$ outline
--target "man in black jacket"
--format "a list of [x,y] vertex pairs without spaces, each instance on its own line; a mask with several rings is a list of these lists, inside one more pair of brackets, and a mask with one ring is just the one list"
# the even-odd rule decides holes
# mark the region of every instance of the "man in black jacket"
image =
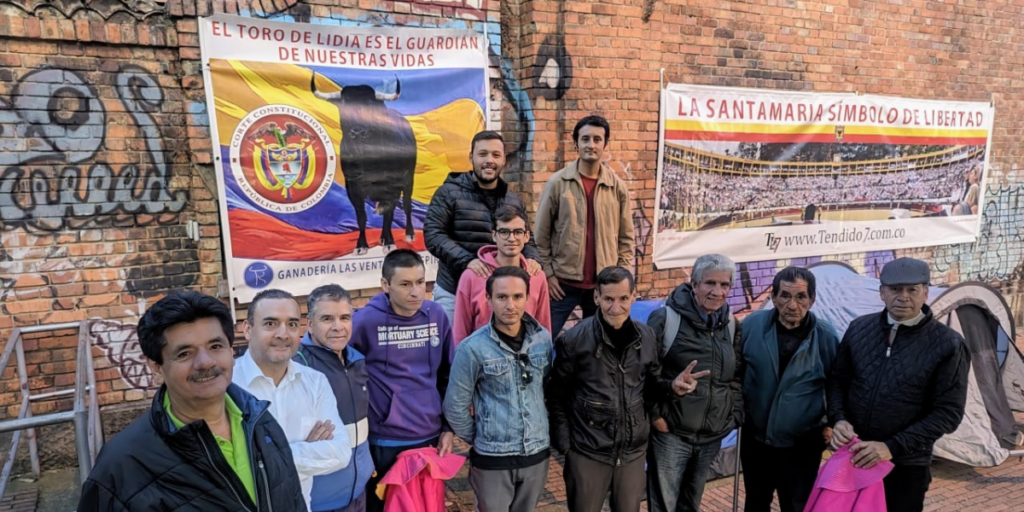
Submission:
[[234,330],[230,310],[217,299],[194,291],[167,295],[144,314],[138,325],[139,343],[152,371],[165,381],[155,396],[151,410],[129,426],[104,446],[83,488],[77,511],[127,511],[160,510],[191,511],[306,511],[306,507],[289,444],[280,426],[267,411],[268,402],[260,401],[230,381],[234,362],[232,348]]
[[576,512],[600,512],[610,488],[611,512],[635,512],[639,510],[645,483],[644,460],[650,429],[648,406],[671,395],[682,396],[697,388],[697,379],[709,374],[705,371],[691,374],[692,364],[673,380],[662,379],[658,353],[658,344],[651,329],[629,317],[635,291],[633,275],[623,267],[609,267],[598,273],[595,294],[599,310],[597,315],[585,319],[557,339],[555,365],[548,393],[553,447],[567,455],[563,471],[569,510]]
[[880,295],[886,307],[881,313],[862,316],[850,324],[840,345],[829,385],[828,405],[830,421],[834,423],[833,446],[839,447],[859,438],[851,447],[857,467],[869,468],[884,460],[892,460],[896,467],[884,479],[887,508],[891,512],[915,512],[923,510],[924,498],[931,480],[930,466],[933,445],[941,436],[955,431],[964,415],[970,363],[969,354],[961,335],[934,319],[926,303],[931,270],[925,262],[909,258],[899,258],[884,265],[880,278]]
[[[477,254],[481,247],[492,244],[493,216],[498,207],[508,204],[526,211],[523,200],[508,188],[507,183],[500,178],[505,162],[504,141],[499,133],[492,131],[483,131],[474,136],[471,147],[470,159],[473,166],[472,172],[451,174],[433,196],[427,212],[424,229],[426,247],[440,262],[433,294],[433,301],[442,306],[450,321],[454,323],[455,294],[462,272],[468,269],[483,277],[490,276],[491,267],[478,259]],[[527,270],[532,276],[541,270],[540,255],[531,237],[522,251],[527,260]]]

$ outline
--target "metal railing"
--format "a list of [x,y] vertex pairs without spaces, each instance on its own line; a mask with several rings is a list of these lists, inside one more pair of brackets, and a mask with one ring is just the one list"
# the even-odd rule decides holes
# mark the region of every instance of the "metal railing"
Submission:
[[[0,356],[0,375],[6,368],[12,355],[16,356],[21,402],[18,418],[0,421],[0,433],[14,431],[9,454],[0,474],[0,497],[2,497],[10,477],[21,438],[22,431],[27,431],[32,471],[36,479],[40,477],[40,465],[35,428],[67,422],[74,423],[76,453],[78,458],[80,481],[84,484],[103,442],[102,427],[97,397],[91,345],[88,335],[88,321],[14,328]],[[30,392],[22,335],[26,334],[79,328],[76,356],[75,383],[73,388],[33,396]],[[73,409],[69,411],[33,416],[31,408],[31,401],[72,394],[74,395]]]

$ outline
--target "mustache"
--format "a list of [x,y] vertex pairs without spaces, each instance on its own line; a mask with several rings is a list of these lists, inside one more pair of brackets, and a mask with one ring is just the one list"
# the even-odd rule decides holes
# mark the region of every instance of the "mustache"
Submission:
[[190,382],[196,382],[199,380],[203,380],[220,376],[225,372],[221,369],[216,367],[208,370],[196,372],[188,376],[187,380]]

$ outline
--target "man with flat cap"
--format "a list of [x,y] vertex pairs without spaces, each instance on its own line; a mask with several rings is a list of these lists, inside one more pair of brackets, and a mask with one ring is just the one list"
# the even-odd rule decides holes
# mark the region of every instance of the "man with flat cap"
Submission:
[[883,479],[888,512],[917,512],[923,510],[924,498],[931,480],[930,466],[933,445],[941,436],[956,430],[964,414],[970,364],[969,353],[961,336],[934,318],[927,304],[930,270],[925,262],[910,258],[900,258],[885,264],[880,277],[880,296],[886,307],[882,312],[858,317],[849,326],[838,349],[828,395],[829,420],[834,426],[832,445],[836,448],[852,442],[853,464],[861,468],[869,468],[884,460],[891,460],[896,467]]

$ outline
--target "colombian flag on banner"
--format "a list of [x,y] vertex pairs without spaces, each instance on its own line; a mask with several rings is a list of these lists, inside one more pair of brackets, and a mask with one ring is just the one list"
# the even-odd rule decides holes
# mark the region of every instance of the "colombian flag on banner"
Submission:
[[381,262],[386,251],[403,246],[426,254],[422,228],[429,200],[451,172],[470,171],[470,139],[486,127],[487,52],[483,37],[472,31],[325,27],[220,16],[203,20],[203,53],[208,64],[206,85],[220,189],[224,234],[234,295],[245,303],[263,287],[283,288],[302,296],[326,281],[354,289],[379,286]]

